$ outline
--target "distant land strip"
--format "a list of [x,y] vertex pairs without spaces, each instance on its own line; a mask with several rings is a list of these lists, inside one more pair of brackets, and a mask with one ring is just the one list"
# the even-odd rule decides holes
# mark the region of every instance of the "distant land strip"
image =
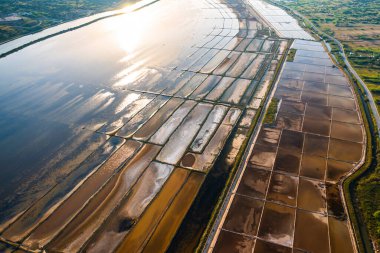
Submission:
[[[0,54],[0,58],[3,58],[9,55],[19,51],[27,47],[40,42],[48,39],[68,32],[73,31],[92,24],[101,20],[117,16],[126,14],[129,12],[118,12],[120,13],[111,14],[107,16],[100,17],[90,21],[77,26],[60,31],[34,40],[22,45],[8,51],[4,53]],[[160,0],[153,0],[137,8],[130,11],[130,12],[134,12],[142,9],[159,1]]]

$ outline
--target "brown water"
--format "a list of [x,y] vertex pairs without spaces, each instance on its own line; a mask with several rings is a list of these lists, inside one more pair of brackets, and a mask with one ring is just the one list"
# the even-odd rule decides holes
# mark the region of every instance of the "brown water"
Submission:
[[242,195],[260,198],[261,199],[265,197],[269,183],[270,175],[270,171],[254,168],[248,168],[242,178],[242,180],[239,185],[239,188],[237,189],[237,193]]
[[300,175],[303,176],[315,179],[318,179],[323,181],[325,178],[327,161],[323,158],[318,156],[313,156],[305,154],[302,157],[302,161]]
[[289,150],[284,148],[279,148],[278,151],[276,158],[276,161],[274,165],[273,169],[277,171],[281,171],[296,175],[300,174],[299,173],[299,169],[301,158],[301,154],[296,151]]
[[293,243],[294,223],[295,215],[295,209],[288,207],[267,202],[264,209],[259,231],[258,236],[263,239],[274,243],[286,246],[291,246]]
[[252,248],[254,247],[255,239],[253,239],[247,236],[244,236],[230,232],[222,230],[219,235],[219,239],[216,244],[214,250],[216,252],[230,253],[234,252],[239,253],[248,253],[252,252]]
[[[274,123],[262,126],[240,180],[235,189],[232,204],[227,206],[227,215],[219,227],[221,234],[216,241],[215,248],[223,252],[226,241],[236,244],[246,242],[245,237],[249,237],[256,245],[248,244],[254,252],[354,252],[354,244],[351,240],[346,213],[341,198],[340,186],[341,180],[361,161],[364,141],[361,119],[350,85],[340,71],[331,67],[332,63],[318,42],[296,40],[293,47],[298,48],[294,62],[286,62],[275,92],[275,97],[280,100],[278,112]],[[257,203],[264,206],[261,217],[258,222],[252,214],[257,212]],[[241,199],[252,199],[249,205]]]
[[249,197],[237,195],[234,199],[234,201],[231,206],[227,217],[223,227],[224,229],[238,233],[242,233],[253,236],[257,235],[259,223],[261,216],[264,204],[264,202],[259,200],[253,199]]
[[[136,225],[128,234],[122,244],[120,245],[119,250],[123,252],[136,252],[142,249],[145,244],[147,240],[147,235],[151,235],[168,207],[175,197],[183,185],[186,181],[190,173],[188,170],[180,169],[175,169],[172,175],[164,186],[162,190],[152,204],[148,208],[139,221]],[[90,252],[93,247],[94,247],[94,243],[91,243],[89,247]],[[99,242],[102,237],[98,237]]]
[[284,174],[278,173],[273,173],[272,175],[267,194],[266,199],[275,202],[292,206],[296,206],[297,201],[298,183],[298,178]]
[[172,204],[165,213],[157,227],[155,231],[146,245],[143,251],[150,252],[164,252],[170,244],[171,240],[174,236],[179,225],[182,221],[197,193],[204,179],[204,175],[197,173],[192,173],[185,184],[175,198]]
[[[297,219],[295,227],[294,242],[294,246],[298,248],[304,249],[308,249],[309,251],[322,253],[325,252],[329,252],[329,239],[328,230],[327,217],[321,215],[300,210],[297,210]],[[315,239],[318,238],[318,240]]]

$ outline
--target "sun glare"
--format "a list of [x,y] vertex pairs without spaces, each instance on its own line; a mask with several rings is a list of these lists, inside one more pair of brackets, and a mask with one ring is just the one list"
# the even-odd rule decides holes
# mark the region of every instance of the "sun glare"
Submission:
[[148,3],[154,1],[150,0],[148,1],[142,1],[133,5],[123,8],[122,11],[126,15],[123,15],[118,18],[114,19],[110,19],[107,26],[115,35],[117,41],[121,49],[128,53],[134,53],[137,47],[143,40],[144,36],[148,30],[148,25],[151,24],[152,16],[147,14],[150,12],[144,11],[139,11],[135,12],[133,11]]

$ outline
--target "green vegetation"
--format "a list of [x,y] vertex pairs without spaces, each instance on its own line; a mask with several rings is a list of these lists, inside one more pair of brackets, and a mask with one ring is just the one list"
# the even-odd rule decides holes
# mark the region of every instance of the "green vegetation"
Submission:
[[[371,235],[374,241],[378,248],[380,244],[380,188],[380,170],[379,166],[376,166],[376,169],[371,173],[364,177],[359,180],[356,191],[357,191],[357,196],[359,200],[360,208],[365,220]],[[377,154],[377,160],[379,160],[379,154]]]
[[[368,218],[371,218],[371,211],[366,209],[370,209],[379,205],[367,205],[363,210],[363,203],[367,202],[372,196],[363,196],[363,182],[369,175],[373,174],[376,170],[379,159],[378,155],[379,139],[376,124],[373,118],[368,99],[367,99],[363,88],[354,77],[349,76],[352,82],[359,101],[359,107],[362,115],[367,139],[365,163],[356,171],[344,181],[343,186],[347,206],[352,225],[354,229],[359,252],[373,252],[371,240],[378,246],[378,237],[369,235],[368,232],[370,225],[367,224]],[[374,203],[379,201],[376,195]]]
[[276,115],[277,115],[278,106],[279,102],[279,99],[273,97],[271,101],[265,116],[263,123],[266,124],[270,124],[274,123]]
[[288,62],[293,62],[294,60],[294,59],[297,49],[290,49],[289,52],[287,59]]
[[138,1],[136,0],[68,0],[64,1],[54,0],[2,0],[0,3],[0,43],[25,35],[37,32],[49,27],[57,25],[61,23],[73,20],[101,12],[122,7],[124,4]]
[[[342,42],[348,59],[357,72],[366,83],[372,92],[380,111],[380,11],[380,0],[360,0],[273,0],[279,3],[299,12],[309,19],[314,25],[324,32],[336,38]],[[339,49],[332,44],[333,51]],[[339,57],[336,59],[341,63]]]

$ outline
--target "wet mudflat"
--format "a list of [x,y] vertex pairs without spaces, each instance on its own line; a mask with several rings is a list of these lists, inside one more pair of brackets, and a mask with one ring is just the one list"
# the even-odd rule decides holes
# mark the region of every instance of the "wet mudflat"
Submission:
[[[279,39],[237,0],[221,3],[215,0],[170,1],[164,0],[127,15],[109,18],[74,31],[43,41],[0,60],[0,125],[1,147],[0,162],[7,165],[2,171],[0,193],[0,234],[3,239],[19,244],[24,249],[57,252],[77,252],[81,250],[92,252],[163,252],[167,250],[210,171],[224,149],[225,167],[230,169],[250,129],[270,85],[278,62],[278,54],[282,54],[287,41]],[[270,178],[269,168],[273,166],[279,134],[268,128],[269,144],[263,143],[262,156],[268,158],[268,162],[251,162],[254,166],[261,165],[261,178],[248,179],[241,198],[264,197]],[[258,199],[253,205],[240,205],[245,215],[230,224],[231,230],[237,230],[252,210],[256,211],[255,219],[242,227],[244,232],[256,236],[264,202]],[[226,238],[234,242],[231,247],[239,247],[241,239],[248,249],[255,242],[251,238],[230,238],[226,233]],[[48,54],[52,51],[66,53]],[[184,11],[183,4],[190,5]]]
[[[251,248],[252,252],[354,252],[355,247],[351,237],[349,225],[342,200],[339,185],[342,179],[360,163],[365,147],[361,117],[352,89],[345,76],[333,64],[319,42],[295,40],[292,47],[297,49],[294,62],[286,62],[274,95],[280,102],[274,123],[262,126],[242,175],[234,191],[231,204],[228,208],[219,228],[221,236],[214,238],[215,248],[214,253],[226,245],[223,238],[225,233],[232,232],[240,235],[233,235],[242,241],[247,235],[256,244]],[[256,218],[258,211],[263,212],[258,222]],[[248,225],[252,230],[245,231]]]

